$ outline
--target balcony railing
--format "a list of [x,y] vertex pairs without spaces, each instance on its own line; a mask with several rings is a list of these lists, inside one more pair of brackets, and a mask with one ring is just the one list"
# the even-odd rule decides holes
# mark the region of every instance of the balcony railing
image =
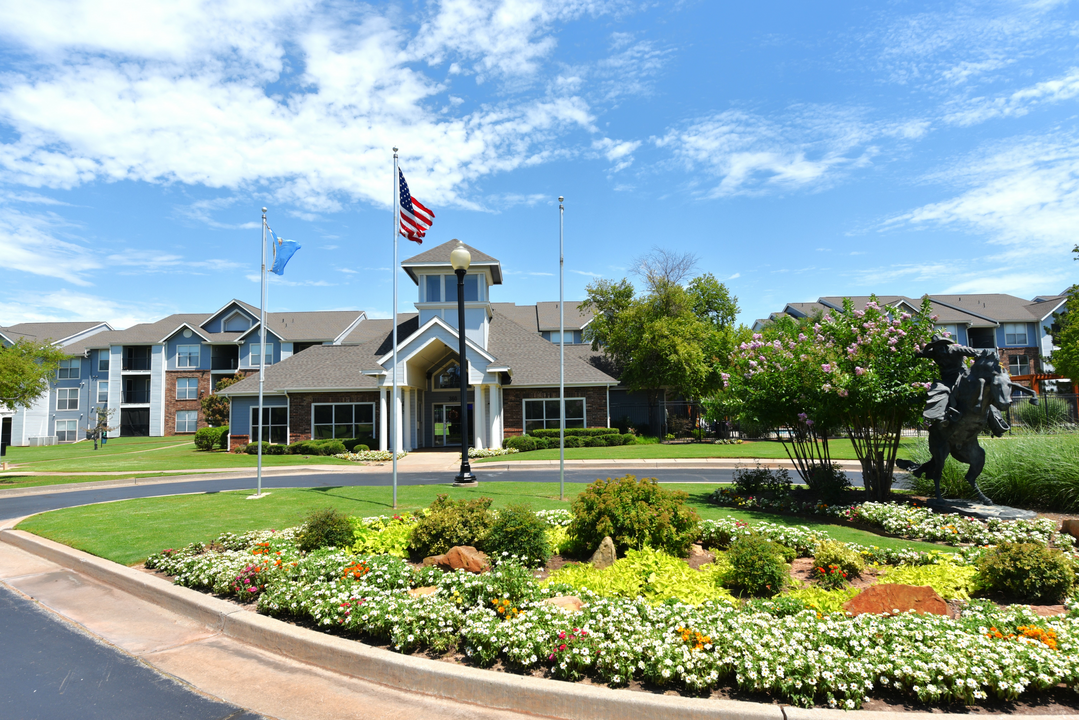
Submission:
[[213,370],[233,370],[238,369],[238,357],[212,357],[211,368]]
[[140,391],[126,391],[122,393],[121,403],[126,404],[146,404],[150,403],[150,390],[142,390]]
[[147,371],[151,369],[151,365],[150,358],[146,357],[147,358],[124,358],[122,368],[125,371]]

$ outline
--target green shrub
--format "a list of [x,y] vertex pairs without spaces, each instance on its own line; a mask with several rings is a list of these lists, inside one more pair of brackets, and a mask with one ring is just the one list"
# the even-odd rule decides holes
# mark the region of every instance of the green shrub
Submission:
[[[262,443],[262,455],[284,455],[287,449],[286,445],[266,443]],[[244,453],[251,455],[257,455],[260,442],[252,442],[245,446]]]
[[224,448],[227,442],[227,438],[229,429],[226,425],[222,427],[207,427],[198,429],[195,434],[194,439],[194,443],[197,449],[203,451],[211,451],[217,447]]
[[[1014,432],[1002,438],[979,438],[980,443],[986,452],[986,465],[978,479],[979,487],[995,502],[1015,507],[1046,508],[1059,512],[1073,512],[1079,510],[1079,433],[1070,432],[1053,434],[1035,433],[1018,434]],[[949,457],[945,464],[940,487],[945,497],[969,498],[973,492],[964,478],[968,467]],[[930,460],[927,441],[923,439],[908,450],[910,459],[918,464]],[[932,480],[910,477],[911,486],[917,494],[932,495],[934,491]]]
[[1040,398],[1037,405],[1033,404],[1029,399],[1022,399],[1013,406],[1013,416],[1023,425],[1031,429],[1042,430],[1060,427],[1072,421],[1072,412],[1070,404],[1061,398],[1048,396]]
[[780,593],[789,581],[789,567],[784,559],[785,553],[781,546],[757,534],[740,535],[732,542],[727,554],[727,561],[731,567],[724,576],[724,585],[739,590],[746,595],[770,597]]
[[1074,562],[1061,551],[1032,543],[1001,543],[987,552],[977,561],[978,581],[983,588],[1023,602],[1057,603],[1066,597],[1075,584]]
[[625,436],[620,434],[613,434],[604,436],[608,446],[619,446],[625,444]]
[[842,606],[860,592],[859,589],[851,587],[829,590],[814,586],[793,589],[784,596],[804,603],[807,608],[815,610],[823,614],[830,614],[842,611]]
[[[614,434],[620,434],[618,428],[566,428],[564,431],[567,437],[572,436],[587,437],[606,436]],[[534,437],[555,438],[559,437],[560,429],[556,428],[545,428],[530,431],[529,434]]]
[[387,554],[403,558],[408,556],[407,548],[415,525],[408,512],[390,519],[365,522],[359,518],[350,518],[354,529],[355,541],[352,547],[352,552],[360,554]]
[[861,555],[845,543],[832,540],[826,540],[815,546],[813,553],[814,563],[814,572],[819,568],[827,569],[831,565],[836,565],[850,577],[857,577],[865,568],[865,563]]
[[[564,446],[567,448],[581,448],[584,444],[584,438],[577,436],[569,436],[564,438]],[[556,441],[556,447],[557,445],[557,439]]]
[[821,498],[828,501],[837,500],[851,485],[849,479],[838,464],[826,465],[819,465],[814,467],[807,481],[808,488]]
[[318,456],[330,456],[344,453],[348,450],[345,445],[341,440],[335,439],[322,439],[320,440],[306,440],[293,443],[287,446],[287,453],[292,454]]
[[748,599],[743,605],[743,611],[750,613],[765,613],[777,618],[795,615],[805,610],[807,606],[805,602],[798,598],[785,594],[768,599],[758,598]]
[[552,553],[547,535],[548,523],[534,513],[528,504],[513,504],[499,511],[489,530],[483,549],[493,558],[510,555],[527,558],[527,564],[545,565]]
[[446,553],[451,547],[467,545],[481,548],[486,540],[494,518],[489,509],[493,500],[485,497],[473,500],[452,500],[446,495],[440,493],[414,529],[409,544],[409,549],[417,558]]
[[622,435],[623,445],[628,445],[641,444],[638,437],[633,433],[626,433]]
[[776,498],[783,498],[788,496],[791,491],[792,480],[789,472],[785,469],[772,470],[763,467],[758,463],[754,469],[740,468],[736,469],[733,476],[738,494],[744,496],[759,495],[763,493],[767,493]]
[[297,539],[297,545],[303,552],[310,552],[319,548],[332,547],[346,549],[352,547],[354,540],[354,532],[353,525],[348,516],[333,508],[326,508],[310,513]]
[[370,450],[370,448],[378,445],[373,438],[368,436],[361,436],[363,437],[340,439],[347,452],[361,452]]
[[520,452],[526,452],[536,450],[536,439],[527,435],[513,436],[505,438],[503,445],[508,449],[514,449]]
[[587,447],[606,447],[607,443],[604,436],[593,436],[584,438],[586,448]]
[[632,548],[639,549],[647,546],[684,558],[699,532],[698,527],[699,518],[693,510],[685,506],[687,494],[680,491],[669,491],[662,488],[654,478],[638,480],[635,476],[629,475],[618,478],[595,481],[576,497],[572,506],[573,516],[567,533],[590,552],[595,550],[605,536],[610,536],[621,553]]
[[956,565],[950,562],[942,562],[938,564],[917,566],[905,565],[883,569],[883,577],[878,581],[882,584],[898,584],[920,586],[929,586],[943,598],[947,600],[969,600],[971,595],[978,589],[977,570],[974,566]]

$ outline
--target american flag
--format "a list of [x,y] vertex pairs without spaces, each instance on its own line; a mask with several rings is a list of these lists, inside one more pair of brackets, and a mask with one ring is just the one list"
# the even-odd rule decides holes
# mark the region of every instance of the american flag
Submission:
[[399,169],[400,217],[400,234],[408,239],[421,244],[426,232],[431,226],[435,217],[434,213],[416,199],[412,197],[403,173]]

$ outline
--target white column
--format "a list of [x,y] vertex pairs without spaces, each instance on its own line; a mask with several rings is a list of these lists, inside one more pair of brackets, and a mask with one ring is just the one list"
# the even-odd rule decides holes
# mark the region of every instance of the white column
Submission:
[[483,401],[483,386],[477,383],[474,387],[474,407],[475,447],[482,450],[486,445],[484,436],[485,424],[485,417]]
[[395,424],[393,442],[394,451],[400,453],[403,449],[403,426],[402,387],[398,386],[396,397],[393,398],[395,410]]
[[388,414],[387,391],[383,387],[379,392],[379,448],[382,452],[388,450]]
[[401,388],[403,396],[403,421],[404,431],[402,440],[403,442],[403,449],[407,452],[412,451],[412,434],[411,430],[412,416],[411,398],[412,394],[411,389],[406,387]]
[[503,438],[503,421],[502,390],[500,386],[496,385],[491,385],[491,401],[492,427],[491,448],[502,448]]

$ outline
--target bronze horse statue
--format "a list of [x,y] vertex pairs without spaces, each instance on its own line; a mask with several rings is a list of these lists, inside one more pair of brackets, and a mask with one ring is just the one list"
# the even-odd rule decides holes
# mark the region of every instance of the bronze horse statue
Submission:
[[[931,386],[923,416],[929,426],[928,444],[932,457],[927,463],[917,464],[897,459],[897,466],[917,476],[934,480],[937,500],[942,500],[940,480],[948,454],[969,465],[966,477],[980,503],[993,504],[976,483],[985,465],[985,452],[978,442],[978,435],[987,428],[998,438],[1010,428],[1002,413],[1010,406],[1012,388],[1031,394],[1037,404],[1037,396],[1032,390],[1011,382],[1009,377],[1002,369],[997,351],[990,349],[975,349],[958,345],[949,339],[938,337],[927,345],[918,355],[935,361],[942,377]],[[964,358],[972,358],[973,362],[967,368]]]

